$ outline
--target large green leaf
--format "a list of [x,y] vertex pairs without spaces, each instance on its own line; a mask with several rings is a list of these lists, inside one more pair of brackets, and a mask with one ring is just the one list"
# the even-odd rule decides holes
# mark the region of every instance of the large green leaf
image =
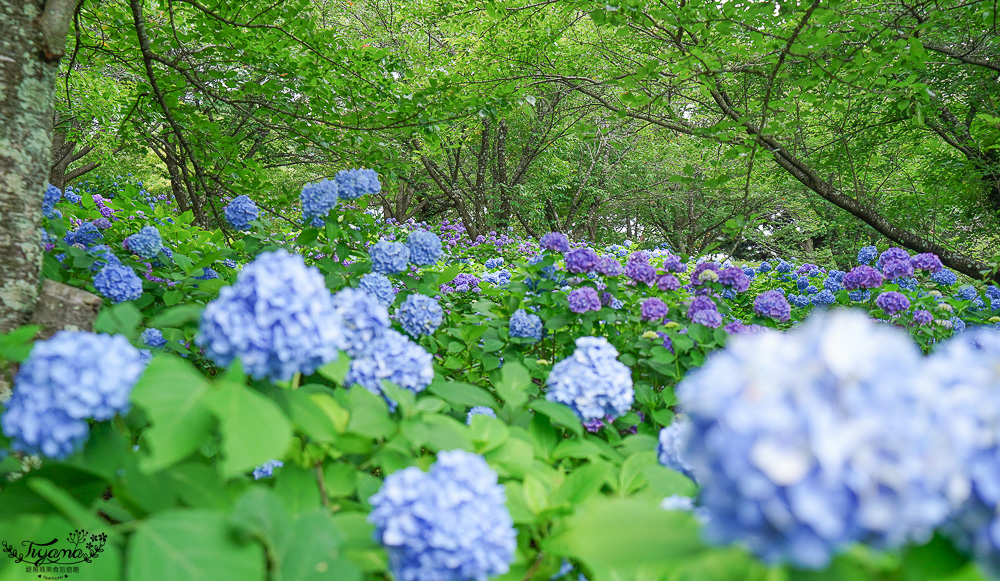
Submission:
[[223,456],[220,468],[224,477],[231,477],[251,469],[271,459],[283,458],[292,437],[291,423],[278,406],[256,391],[234,381],[223,381],[204,396],[206,402],[219,421],[222,434],[222,448]]
[[209,438],[214,421],[211,411],[205,404],[204,397],[209,389],[209,383],[195,368],[179,357],[168,355],[157,355],[146,369],[131,394],[131,401],[144,410],[152,425],[144,434],[150,453],[139,463],[142,470],[152,472],[165,468],[183,459],[203,445]]
[[154,515],[138,527],[129,544],[128,551],[127,578],[134,581],[160,579],[182,579],[186,581],[261,581],[265,575],[265,561],[263,548],[255,542],[241,543],[233,533],[225,513],[203,509],[171,509]]

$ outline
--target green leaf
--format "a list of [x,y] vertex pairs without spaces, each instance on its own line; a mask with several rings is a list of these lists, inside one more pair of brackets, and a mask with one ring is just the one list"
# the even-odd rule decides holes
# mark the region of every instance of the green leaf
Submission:
[[487,391],[480,387],[467,383],[446,380],[438,378],[428,386],[427,391],[439,396],[449,402],[461,407],[468,407],[483,406],[492,408],[497,406],[497,402]]
[[633,498],[614,498],[597,497],[583,504],[572,517],[566,519],[564,531],[551,539],[543,549],[557,555],[569,557],[585,562],[595,573],[597,578],[637,579],[642,577],[641,572],[655,571],[661,573],[656,575],[647,574],[649,578],[662,578],[664,569],[681,563],[703,550],[697,525],[693,516],[687,513],[662,510],[656,502]]
[[374,439],[385,437],[395,429],[395,424],[389,416],[387,405],[384,399],[358,385],[349,390],[347,397],[350,416],[350,421],[347,427],[347,431]]
[[205,395],[205,401],[218,419],[222,436],[222,446],[223,456],[220,469],[223,476],[229,478],[251,469],[271,459],[283,458],[292,437],[291,423],[276,404],[255,391],[235,382],[223,380]]
[[190,304],[184,304],[166,310],[152,318],[146,325],[151,328],[174,327],[178,327],[186,323],[197,321],[201,313],[204,309],[204,305]]
[[514,407],[519,407],[525,403],[528,399],[527,390],[533,386],[531,375],[525,367],[516,361],[512,361],[501,367],[500,377],[499,381],[494,381],[497,392],[504,401]]
[[169,355],[157,355],[147,367],[131,394],[131,402],[144,410],[153,426],[143,434],[151,453],[140,461],[140,467],[145,471],[154,472],[174,464],[198,449],[209,439],[214,421],[212,414],[203,399],[209,388],[209,383],[192,365],[180,357]]
[[232,535],[226,513],[203,509],[170,509],[154,515],[140,524],[129,543],[127,565],[127,578],[132,579],[183,579],[187,581],[218,581],[223,578],[229,581],[259,581],[265,577],[265,559],[262,547],[255,543],[241,543]]
[[536,399],[529,404],[530,409],[547,416],[551,420],[554,425],[560,425],[568,428],[579,436],[583,437],[583,427],[580,419],[573,410],[564,404],[541,399]]

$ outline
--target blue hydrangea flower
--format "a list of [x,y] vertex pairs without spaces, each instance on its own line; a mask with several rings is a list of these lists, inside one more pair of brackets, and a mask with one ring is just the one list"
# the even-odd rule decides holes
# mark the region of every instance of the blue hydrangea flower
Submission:
[[109,262],[94,278],[93,283],[97,291],[105,297],[111,299],[112,303],[116,304],[126,301],[138,299],[142,294],[142,281],[131,267],[124,265],[119,262]]
[[63,238],[67,245],[79,244],[88,247],[95,245],[98,241],[103,240],[103,234],[92,222],[84,222],[74,231],[70,232]]
[[829,291],[832,293],[836,293],[843,289],[841,282],[842,278],[840,279],[830,276],[828,276],[824,281],[823,285],[825,290]]
[[391,411],[395,410],[397,403],[382,392],[382,381],[387,380],[404,389],[417,393],[421,392],[433,381],[434,375],[431,354],[405,336],[392,329],[388,329],[366,346],[363,352],[352,360],[350,368],[345,380],[345,386],[360,385],[372,392],[385,398]]
[[491,408],[484,406],[475,406],[468,411],[467,418],[467,424],[471,426],[471,421],[473,416],[478,415],[485,415],[493,418],[497,418],[495,411]]
[[339,196],[344,199],[356,199],[364,195],[377,193],[381,191],[381,184],[376,171],[369,169],[349,169],[339,171],[335,177],[337,186],[339,190]]
[[406,244],[409,250],[409,261],[417,265],[432,265],[438,262],[442,254],[442,245],[439,237],[433,232],[422,230],[417,230],[409,234]]
[[290,254],[283,249],[259,255],[238,274],[235,284],[221,289],[218,297],[207,305],[202,315],[199,333],[195,341],[217,365],[225,367],[238,357],[247,373],[256,378],[288,381],[297,371],[309,375],[318,367],[337,358],[338,348],[345,348],[343,322],[334,308],[332,296],[326,287],[323,275],[314,267],[307,266],[301,256]]
[[788,301],[780,290],[769,290],[760,294],[755,298],[753,306],[756,313],[762,316],[771,318],[780,322],[785,322],[789,320],[791,307]]
[[48,184],[43,196],[42,206],[43,216],[47,218],[55,218],[55,204],[59,201],[62,196],[62,191],[58,188],[51,184]]
[[924,542],[964,498],[960,455],[941,426],[941,385],[923,378],[921,354],[906,332],[870,321],[862,311],[832,311],[786,333],[769,332],[732,338],[724,351],[715,352],[677,386],[677,398],[693,424],[683,454],[701,488],[700,503],[709,516],[703,533],[713,543],[741,542],[768,563],[789,562],[800,567],[823,568],[834,553],[858,541],[893,548],[909,541]]
[[691,428],[691,422],[682,416],[677,416],[670,425],[661,429],[658,439],[657,453],[660,464],[684,474],[690,478],[694,478],[691,465],[683,456],[683,451],[690,436]]
[[128,237],[128,246],[131,251],[144,258],[155,258],[163,247],[161,235],[157,228],[153,226],[145,226],[139,232]]
[[319,182],[309,183],[304,186],[300,194],[303,218],[316,228],[322,226],[323,220],[337,204],[339,195],[338,184],[334,181],[326,179]]
[[760,264],[757,270],[758,273],[763,274],[769,272],[772,268],[769,262],[763,260]]
[[400,243],[387,241],[383,240],[371,246],[369,253],[373,271],[382,274],[393,274],[405,271],[410,258],[410,250],[407,245]]
[[541,339],[543,330],[543,325],[539,316],[534,314],[529,313],[524,309],[519,309],[510,317],[509,324],[509,336],[533,339],[533,341],[537,341]]
[[121,264],[120,260],[113,252],[109,246],[101,244],[103,245],[95,245],[88,249],[88,254],[94,257],[95,261],[91,268],[92,271],[96,271],[109,264]]
[[623,415],[631,408],[634,398],[631,370],[617,359],[618,351],[604,337],[581,337],[576,339],[576,348],[572,356],[555,363],[547,379],[548,390],[546,400],[567,404],[584,422],[609,418],[614,419]]
[[860,290],[852,291],[848,293],[851,301],[858,302],[866,302],[870,300],[871,294],[870,290],[866,289],[862,289]]
[[860,249],[857,256],[858,263],[862,265],[870,265],[873,260],[875,260],[878,255],[878,251],[876,246],[872,245],[870,246],[866,246]]
[[360,289],[344,288],[335,294],[333,298],[333,307],[343,326],[343,341],[341,347],[352,357],[356,357],[362,354],[374,340],[382,336],[390,327],[389,315],[387,309],[372,295]]
[[208,266],[202,268],[203,274],[197,276],[191,277],[197,280],[210,280],[219,278],[218,274],[215,270]]
[[13,449],[32,454],[42,454],[54,458],[63,458],[81,447],[89,435],[87,419],[102,421],[129,410],[129,396],[145,367],[139,350],[132,346],[125,337],[78,331],[59,331],[49,339],[36,342],[29,357],[21,366],[15,379],[13,393],[0,420],[4,434],[11,438]]
[[82,200],[82,196],[74,190],[71,186],[67,186],[63,194],[65,199],[70,203],[75,205],[80,204]]
[[811,301],[814,305],[821,306],[827,306],[836,302],[836,298],[833,293],[829,290],[824,290],[811,297]]
[[783,259],[779,259],[779,262],[775,270],[778,273],[789,273],[792,269],[792,265]]
[[267,478],[272,476],[275,469],[283,466],[284,464],[281,460],[267,460],[263,465],[256,467],[253,471],[253,476],[255,480],[259,480],[263,478]]
[[359,288],[367,292],[376,298],[381,305],[388,307],[393,303],[396,295],[396,291],[391,281],[384,275],[377,273],[367,273],[360,280]]
[[506,505],[504,487],[497,482],[497,476],[481,456],[461,450],[441,451],[427,473],[416,467],[409,467],[388,476],[377,494],[368,499],[373,508],[367,520],[376,526],[375,538],[388,550],[390,570],[397,581],[451,581],[484,580],[507,572],[514,557],[517,533]]
[[802,276],[797,279],[796,284],[797,287],[800,292],[805,290],[810,284],[809,278],[806,276]]
[[949,286],[954,285],[957,281],[957,277],[956,273],[949,269],[943,269],[930,275],[931,280],[942,286]]
[[916,291],[919,285],[918,281],[912,276],[904,276],[897,279],[893,281],[903,289],[912,292]]
[[224,209],[224,214],[226,219],[232,227],[238,230],[248,230],[250,227],[250,222],[256,220],[259,215],[259,210],[256,204],[246,195],[240,195],[231,201]]
[[972,300],[976,298],[978,294],[975,288],[971,285],[962,285],[958,290],[956,294],[957,297],[963,300]]
[[500,268],[504,265],[505,261],[502,257],[493,257],[488,259],[485,263],[485,268],[492,270]]
[[432,334],[443,322],[444,312],[436,300],[422,294],[416,293],[408,296],[401,306],[397,310],[396,315],[404,330],[413,337]]
[[143,331],[140,337],[141,342],[148,347],[155,348],[164,347],[167,342],[163,336],[162,331],[156,328],[148,328]]

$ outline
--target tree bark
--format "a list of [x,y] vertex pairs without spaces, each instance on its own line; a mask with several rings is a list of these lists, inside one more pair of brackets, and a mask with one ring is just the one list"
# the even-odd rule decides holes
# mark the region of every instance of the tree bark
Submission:
[[26,322],[34,309],[39,291],[38,285],[43,255],[40,234],[42,201],[50,168],[54,109],[55,82],[76,0],[0,0],[0,20],[5,24],[0,39],[0,333],[8,332]]

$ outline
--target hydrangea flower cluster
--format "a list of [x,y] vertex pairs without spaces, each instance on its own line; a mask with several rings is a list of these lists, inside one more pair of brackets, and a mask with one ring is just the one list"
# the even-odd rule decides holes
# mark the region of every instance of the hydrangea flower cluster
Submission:
[[343,340],[339,348],[344,350],[352,357],[357,357],[364,353],[372,342],[383,335],[390,326],[389,314],[386,308],[372,295],[360,289],[344,288],[336,293],[333,297],[333,308],[343,328]]
[[160,348],[165,346],[167,342],[163,335],[161,330],[156,328],[146,328],[140,336],[140,341],[148,347],[155,348]]
[[314,267],[307,266],[301,257],[282,249],[262,254],[242,269],[233,285],[221,289],[218,297],[209,303],[203,312],[195,344],[205,348],[206,355],[219,366],[226,367],[236,358],[240,359],[247,373],[256,378],[288,380],[296,373],[310,374],[318,367],[337,358],[339,348],[346,348],[342,320],[334,308],[332,297],[320,272]]
[[877,246],[871,245],[870,246],[866,246],[860,249],[857,256],[857,262],[862,265],[870,265],[873,260],[878,256]]
[[866,265],[862,265],[854,268],[844,276],[842,283],[843,287],[848,290],[869,289],[877,288],[881,286],[883,282],[883,276],[875,268]]
[[714,301],[708,297],[704,296],[697,296],[692,301],[688,309],[687,314],[688,318],[694,322],[700,324],[713,328],[719,327],[722,323],[722,318]]
[[142,281],[131,267],[125,265],[116,260],[108,262],[94,278],[93,283],[97,291],[103,296],[111,300],[115,304],[140,298],[143,292]]
[[683,449],[689,439],[692,425],[684,416],[677,416],[670,425],[661,429],[658,438],[657,454],[660,464],[674,470],[682,473],[690,478],[694,478],[691,464],[683,458]]
[[930,277],[932,281],[942,286],[950,286],[956,284],[958,275],[949,269],[942,269],[942,270],[932,273]]
[[543,325],[539,316],[534,314],[529,313],[524,309],[519,309],[511,315],[509,323],[509,336],[531,339],[535,341],[541,340],[543,329]]
[[606,256],[599,259],[595,267],[595,271],[600,274],[607,277],[615,277],[620,276],[624,273],[624,269],[619,261],[615,258],[611,256]]
[[910,301],[906,296],[896,291],[881,292],[876,299],[876,305],[891,316],[904,311],[910,307]]
[[128,237],[128,247],[130,251],[142,257],[147,259],[156,257],[163,247],[161,235],[158,229],[153,226],[145,226],[139,232]]
[[656,269],[649,264],[648,256],[641,252],[634,252],[628,259],[624,268],[625,275],[637,283],[644,283],[648,285],[652,285],[657,281]]
[[436,300],[419,293],[415,293],[408,296],[401,306],[397,310],[397,317],[405,331],[412,336],[431,335],[443,323],[444,312]]
[[751,282],[750,278],[742,269],[735,267],[729,267],[721,270],[718,274],[720,283],[736,292],[741,293],[748,290]]
[[481,456],[461,450],[441,451],[427,473],[416,467],[409,467],[388,476],[377,494],[368,499],[373,508],[367,520],[376,526],[375,537],[388,549],[390,570],[398,581],[422,581],[430,579],[445,581],[485,580],[490,577],[507,573],[516,548],[516,530],[508,510],[503,486],[498,483],[496,474]]
[[933,253],[923,253],[915,256],[910,259],[910,262],[914,269],[923,270],[933,273],[940,272],[944,267],[939,257]]
[[36,342],[29,357],[21,366],[15,379],[13,393],[0,420],[4,434],[11,438],[13,449],[32,454],[41,454],[54,458],[64,458],[82,446],[89,434],[87,419],[104,421],[130,409],[129,396],[145,367],[142,355],[124,336],[65,330],[58,332],[49,339]]
[[273,459],[266,461],[263,465],[256,467],[253,471],[253,476],[256,481],[265,478],[273,477],[274,470],[284,465],[282,461]]
[[331,180],[325,179],[319,182],[309,183],[304,186],[300,194],[303,218],[316,227],[322,225],[322,219],[337,205],[339,194],[337,183]]
[[368,194],[374,194],[381,191],[381,184],[377,172],[370,169],[346,169],[338,172],[335,177],[339,198],[354,200]]
[[920,370],[922,356],[905,332],[871,322],[862,312],[837,311],[813,318],[803,326],[786,333],[766,332],[746,337],[734,337],[725,350],[710,355],[704,366],[688,375],[677,387],[678,400],[692,422],[689,438],[680,452],[702,489],[700,501],[708,516],[704,535],[714,543],[742,542],[769,563],[786,561],[802,567],[819,568],[828,564],[832,554],[857,541],[890,548],[909,541],[924,542],[964,498],[960,457],[941,425],[941,384],[926,380]]
[[431,265],[436,263],[440,260],[442,253],[442,244],[440,239],[435,233],[423,230],[418,230],[410,233],[407,240],[406,245],[409,250],[409,261],[417,265]]
[[476,415],[484,415],[496,419],[497,417],[495,411],[491,408],[484,406],[475,406],[471,408],[467,414],[467,424],[471,426],[472,417]]
[[392,329],[387,329],[365,347],[361,354],[352,360],[345,382],[347,386],[360,385],[372,392],[385,398],[390,410],[395,410],[397,404],[383,392],[382,380],[387,380],[404,389],[417,393],[421,392],[430,384],[434,377],[431,354],[405,336]]
[[396,291],[391,281],[385,275],[373,272],[365,274],[360,280],[359,287],[376,298],[381,305],[388,307],[393,303],[396,295]]
[[890,247],[879,255],[876,265],[879,270],[883,270],[885,265],[891,261],[896,260],[909,261],[909,255],[907,251],[901,248],[895,247]]
[[501,257],[493,257],[486,260],[484,264],[485,268],[492,270],[497,269],[503,267],[505,260]]
[[590,287],[581,287],[571,291],[568,296],[569,307],[572,312],[581,314],[591,310],[598,311],[601,309],[601,305],[599,296],[596,290]]
[[671,274],[664,274],[657,279],[657,288],[662,291],[677,291],[681,286],[680,280],[675,276]]
[[393,274],[405,271],[411,255],[410,247],[401,243],[387,241],[383,240],[371,246],[369,253],[373,271],[382,274]]
[[46,190],[43,195],[42,208],[43,216],[46,218],[54,218],[61,217],[61,212],[57,215],[58,210],[55,210],[55,204],[58,203],[62,195],[62,191],[58,188],[51,184],[47,184]]
[[98,243],[98,241],[103,240],[103,234],[92,222],[84,222],[74,231],[68,232],[64,238],[64,242],[69,245],[79,244],[88,248]]
[[568,272],[576,274],[583,274],[593,271],[596,267],[600,258],[591,248],[578,248],[570,251],[565,254],[565,265]]
[[569,251],[570,249],[569,241],[565,234],[558,232],[549,232],[540,238],[540,244],[542,248],[550,251],[564,253]]
[[634,400],[634,393],[630,369],[617,360],[618,351],[604,337],[581,337],[576,339],[576,348],[572,356],[556,363],[547,378],[548,392],[545,399],[568,405],[585,422],[608,419],[612,420],[626,413],[631,407]]
[[685,272],[687,269],[685,264],[681,261],[680,257],[673,254],[668,254],[663,258],[662,267],[667,270],[673,272]]
[[656,297],[652,297],[643,301],[640,308],[641,319],[645,321],[661,321],[668,313],[668,306],[660,299]]
[[248,230],[252,221],[257,220],[259,214],[259,210],[257,206],[249,196],[245,195],[240,195],[232,200],[224,209],[224,215],[229,224],[234,228],[238,230]]

